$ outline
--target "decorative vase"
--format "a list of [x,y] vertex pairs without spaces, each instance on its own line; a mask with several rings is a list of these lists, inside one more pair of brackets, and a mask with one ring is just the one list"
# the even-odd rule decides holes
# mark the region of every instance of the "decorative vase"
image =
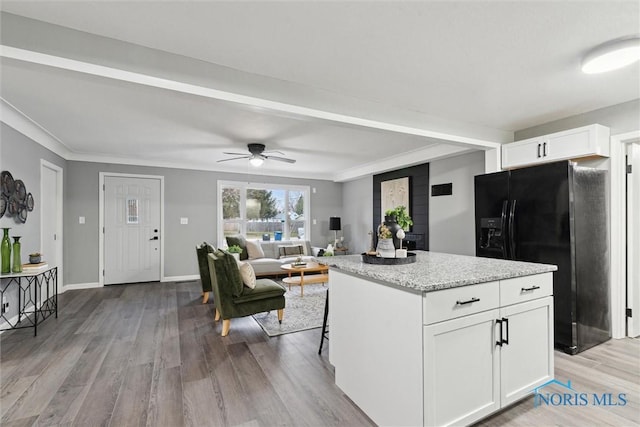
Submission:
[[397,236],[397,232],[402,228],[397,224],[395,216],[385,216],[384,224],[390,231],[392,235],[393,243],[395,249],[401,249],[400,244],[401,246],[401,240]]
[[29,255],[29,263],[33,264],[37,264],[41,262],[41,255]]
[[13,236],[14,241],[13,246],[13,264],[12,273],[22,273],[21,253],[20,255],[21,249],[21,244],[19,240],[22,236]]
[[1,244],[1,266],[0,273],[11,273],[11,245],[8,233],[11,228],[3,228],[3,236]]
[[395,258],[395,248],[393,243],[393,239],[389,238],[383,239],[379,239],[377,244],[376,251],[380,257],[387,258]]
[[238,253],[231,253],[231,255],[235,258],[236,262],[240,262],[240,254]]

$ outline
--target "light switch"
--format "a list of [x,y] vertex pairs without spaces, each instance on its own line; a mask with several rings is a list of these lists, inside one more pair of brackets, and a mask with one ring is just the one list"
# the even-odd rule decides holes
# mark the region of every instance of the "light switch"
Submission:
[[187,225],[188,223],[188,217],[181,217],[180,220],[180,224],[183,225]]
[[317,220],[314,218],[312,221],[314,226],[315,225],[317,224]]
[[312,193],[316,194],[314,193],[316,193],[316,189],[314,186],[312,189]]
[[85,224],[85,218],[84,216],[80,216],[79,219],[79,224]]

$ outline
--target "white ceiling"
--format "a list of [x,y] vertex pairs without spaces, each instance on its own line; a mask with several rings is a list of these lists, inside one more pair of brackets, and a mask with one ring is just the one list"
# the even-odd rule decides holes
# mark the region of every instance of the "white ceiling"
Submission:
[[[193,59],[216,65],[227,78],[226,88],[212,72],[210,82],[200,76],[199,85],[227,91],[233,83],[234,93],[268,101],[286,101],[291,108],[270,109],[253,102],[239,103],[162,87],[80,72],[72,67],[53,67],[23,59],[2,58],[1,97],[66,145],[71,158],[246,172],[245,161],[217,164],[223,152],[243,150],[248,142],[260,142],[299,161],[294,165],[268,161],[261,170],[267,174],[343,179],[394,166],[378,161],[403,153],[399,160],[412,163],[504,140],[505,134],[556,119],[640,98],[639,65],[599,76],[580,73],[580,59],[590,48],[612,39],[640,32],[640,1],[457,2],[222,2],[2,1],[2,11],[161,51],[175,68],[195,70]],[[113,64],[111,50],[92,49],[89,63]],[[47,53],[69,58],[73,43],[67,38],[64,45],[49,47]],[[314,113],[307,114],[301,106],[352,119],[327,120]],[[132,58],[130,64],[119,63],[118,70],[137,71],[144,59]],[[354,119],[374,119],[376,129],[358,125]],[[162,76],[168,71],[159,66],[156,71],[146,66],[145,74]],[[381,130],[409,124],[410,132]],[[465,137],[473,137],[482,142],[464,147]],[[3,39],[18,45],[13,35],[3,33]],[[29,41],[32,50],[38,51],[38,39]],[[174,76],[171,81],[194,83]],[[435,131],[446,136],[430,139]]]

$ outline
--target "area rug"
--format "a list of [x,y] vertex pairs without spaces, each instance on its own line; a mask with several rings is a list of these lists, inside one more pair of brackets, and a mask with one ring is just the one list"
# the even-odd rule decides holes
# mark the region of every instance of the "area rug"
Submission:
[[285,293],[286,303],[282,325],[278,322],[276,310],[267,313],[260,313],[252,316],[266,333],[270,337],[316,328],[322,327],[327,286],[322,284],[310,284],[304,286],[304,296],[300,297],[300,286],[292,286],[290,291],[287,284],[287,292]]

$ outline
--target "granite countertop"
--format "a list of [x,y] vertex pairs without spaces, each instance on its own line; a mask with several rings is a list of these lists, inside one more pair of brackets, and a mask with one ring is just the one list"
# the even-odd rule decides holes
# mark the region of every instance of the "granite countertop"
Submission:
[[420,291],[427,292],[492,281],[549,272],[557,270],[555,265],[543,264],[450,254],[424,251],[411,251],[416,253],[417,259],[415,263],[395,266],[367,264],[363,262],[361,255],[350,255],[325,258],[321,258],[320,262],[345,272],[387,283]]

